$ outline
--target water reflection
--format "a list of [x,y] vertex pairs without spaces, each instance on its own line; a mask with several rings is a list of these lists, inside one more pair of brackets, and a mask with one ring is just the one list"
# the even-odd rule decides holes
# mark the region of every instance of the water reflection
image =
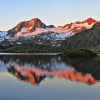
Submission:
[[[0,59],[1,60],[0,62],[1,66],[0,67],[4,67],[6,68],[8,72],[12,74],[16,77],[21,81],[28,82],[32,84],[37,86],[39,84],[44,80],[48,77],[50,79],[57,77],[60,78],[65,78],[63,79],[79,82],[83,82],[87,84],[88,85],[92,85],[98,82],[100,78],[99,71],[100,73],[100,57],[90,58],[81,58],[75,59],[63,58],[56,56],[1,56]],[[4,68],[0,68],[2,69]]]
[[9,69],[8,67],[8,71],[18,78],[18,79],[22,81],[29,82],[32,84],[37,85],[46,77],[52,78],[56,76],[60,78],[64,78],[68,80],[71,80],[79,82],[79,81],[87,83],[89,85],[95,84],[97,81],[91,76],[93,75],[87,74],[83,74],[80,72],[75,71],[74,69],[66,70],[55,70],[55,69],[51,71],[39,69],[37,68],[26,68],[21,66],[11,65]]

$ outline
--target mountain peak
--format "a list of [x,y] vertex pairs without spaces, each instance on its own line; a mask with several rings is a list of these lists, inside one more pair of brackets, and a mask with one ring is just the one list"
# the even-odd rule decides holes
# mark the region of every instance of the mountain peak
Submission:
[[29,21],[42,21],[38,18],[34,18]]
[[96,21],[96,20],[90,17],[91,18],[86,19],[89,21]]
[[88,20],[83,21],[83,23],[88,23],[88,25],[94,24],[98,22],[94,19],[90,17],[91,18],[86,19]]
[[8,34],[12,33],[12,37],[15,36],[16,33],[22,31],[20,30],[26,29],[27,33],[32,33],[33,32],[38,28],[45,28],[46,26],[40,19],[36,18],[32,19],[28,21],[25,21],[21,22],[14,27],[12,32],[12,28],[11,30],[8,30]]
[[86,20],[96,20],[91,17]]

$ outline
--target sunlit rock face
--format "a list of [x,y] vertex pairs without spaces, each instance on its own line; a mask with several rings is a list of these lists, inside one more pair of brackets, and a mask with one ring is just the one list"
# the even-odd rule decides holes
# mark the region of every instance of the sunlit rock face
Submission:
[[67,25],[57,27],[56,31],[58,29],[59,30],[66,33],[73,34],[80,32],[84,30],[92,28],[93,25],[99,22],[100,21],[96,21],[96,20],[92,18],[88,18],[87,20],[81,22],[79,21],[73,22],[75,23],[65,24]]
[[[77,21],[73,23],[67,24],[63,26],[54,27],[54,25],[50,25],[48,26],[41,21],[40,19],[36,18],[33,19],[28,21],[25,21],[21,22],[12,29],[8,31],[8,35],[14,38],[22,36],[35,35],[40,34],[45,32],[49,33],[47,32],[51,33],[49,32],[55,33],[68,34],[72,35],[71,34],[73,35],[74,34],[90,28],[92,28],[93,25],[99,22],[100,21],[97,21],[92,18],[88,18],[87,20],[80,22],[81,21]],[[65,37],[67,37],[66,35]]]
[[86,20],[82,22],[78,21],[73,23],[67,24],[63,26],[60,26],[55,28],[54,25],[50,25],[48,26],[41,21],[40,19],[36,18],[33,19],[28,21],[21,22],[12,29],[8,31],[8,34],[12,36],[12,37],[16,37],[30,35],[34,35],[39,34],[45,32],[53,32],[57,33],[55,32],[69,34],[73,34],[83,31],[81,30],[85,30],[91,28],[92,28],[92,26],[98,22],[100,21],[97,21],[91,18],[89,18]]
[[33,32],[38,28],[44,28],[47,26],[45,24],[41,22],[38,18],[35,18],[29,21],[27,21],[21,22],[12,29],[8,31],[8,35],[11,35],[11,37],[17,37],[18,33],[20,35],[18,36],[25,34],[25,31],[28,35],[28,33],[32,33]]

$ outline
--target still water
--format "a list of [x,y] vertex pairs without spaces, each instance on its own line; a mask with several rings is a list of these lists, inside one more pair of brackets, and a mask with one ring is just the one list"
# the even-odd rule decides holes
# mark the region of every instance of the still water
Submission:
[[88,58],[72,58],[74,59],[68,58],[62,58],[58,56],[46,56],[40,55],[42,56],[28,55],[15,55],[17,56],[12,55],[8,56],[9,55],[4,55],[0,56],[0,100],[99,100],[100,98],[100,82],[99,84],[100,76],[100,57]]

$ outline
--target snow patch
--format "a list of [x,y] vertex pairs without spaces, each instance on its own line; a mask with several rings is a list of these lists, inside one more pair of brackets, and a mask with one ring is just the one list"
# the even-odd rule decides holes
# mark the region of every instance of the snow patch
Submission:
[[22,27],[21,30],[25,29],[27,27]]
[[0,42],[5,40],[6,36],[8,33],[6,32],[0,32]]
[[65,40],[66,38],[72,36],[69,34],[58,34],[60,35],[56,35],[56,37],[57,39],[55,40]]

